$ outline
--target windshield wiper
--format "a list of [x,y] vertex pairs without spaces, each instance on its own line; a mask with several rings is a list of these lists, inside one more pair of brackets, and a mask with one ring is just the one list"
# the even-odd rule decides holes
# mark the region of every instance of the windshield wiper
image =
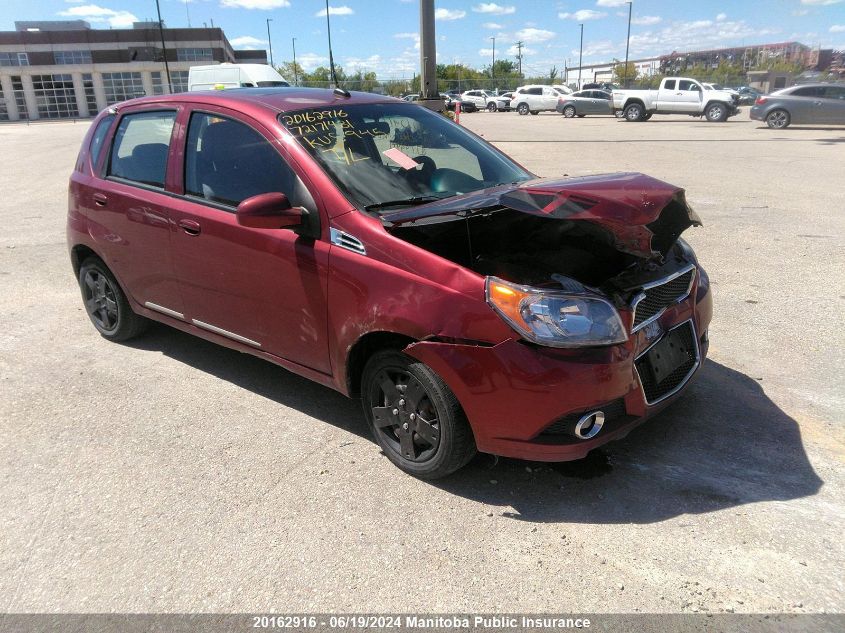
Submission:
[[371,204],[364,207],[368,211],[374,211],[389,207],[410,206],[414,206],[436,201],[453,196],[452,192],[441,196],[429,195],[419,196],[408,198]]

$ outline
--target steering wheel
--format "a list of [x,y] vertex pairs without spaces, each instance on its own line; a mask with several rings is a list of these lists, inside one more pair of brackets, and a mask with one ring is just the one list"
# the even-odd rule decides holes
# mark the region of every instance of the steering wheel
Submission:
[[437,168],[435,161],[429,156],[421,155],[413,158],[413,160],[421,165],[420,169],[414,168],[415,169],[404,170],[404,174],[408,180],[414,184],[421,185],[428,185],[433,175]]

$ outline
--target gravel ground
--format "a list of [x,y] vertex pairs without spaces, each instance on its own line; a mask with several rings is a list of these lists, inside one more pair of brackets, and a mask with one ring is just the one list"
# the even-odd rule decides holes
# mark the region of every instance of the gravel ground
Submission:
[[712,280],[716,300],[709,359],[686,398],[640,429],[579,463],[546,465],[481,456],[457,475],[435,484],[417,481],[394,468],[369,439],[359,404],[261,361],[160,326],[129,346],[101,340],[84,316],[64,243],[67,178],[87,122],[0,125],[0,145],[6,158],[0,182],[0,464],[0,611],[148,612],[227,611],[800,612],[843,612],[845,401],[843,314],[845,310],[845,221],[841,200],[845,128],[797,128],[771,132],[742,116],[722,125],[668,116],[637,124],[612,119],[477,113],[463,122],[542,176],[636,170],[684,186],[706,226],[687,232]]

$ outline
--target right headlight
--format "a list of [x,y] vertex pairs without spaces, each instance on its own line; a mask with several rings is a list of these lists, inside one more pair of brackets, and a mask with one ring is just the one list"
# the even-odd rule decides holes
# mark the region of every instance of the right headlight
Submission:
[[555,347],[578,347],[616,344],[626,341],[628,336],[617,310],[608,301],[596,296],[578,295],[514,284],[495,277],[488,277],[486,281],[486,299],[496,312],[518,332],[527,339],[538,344]]

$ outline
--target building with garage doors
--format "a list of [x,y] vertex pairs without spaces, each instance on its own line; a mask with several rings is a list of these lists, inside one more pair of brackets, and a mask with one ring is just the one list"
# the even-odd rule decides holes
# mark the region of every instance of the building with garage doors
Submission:
[[139,22],[126,29],[92,29],[85,20],[56,21],[15,22],[15,31],[0,31],[0,121],[70,118],[93,116],[109,105],[138,96],[187,91],[188,68],[194,65],[229,62],[266,62],[266,51],[234,51],[221,28],[164,28],[166,57],[170,72],[169,84],[158,22]]

